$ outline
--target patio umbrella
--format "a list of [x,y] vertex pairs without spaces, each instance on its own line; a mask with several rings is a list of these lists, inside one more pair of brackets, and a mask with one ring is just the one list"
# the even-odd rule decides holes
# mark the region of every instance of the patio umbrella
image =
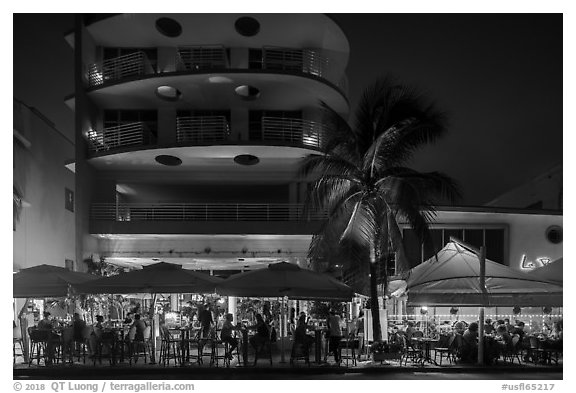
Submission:
[[485,284],[488,296],[488,304],[482,304],[482,292],[479,286],[480,263],[478,257],[472,252],[453,242],[449,242],[438,254],[409,271],[406,283],[409,304],[417,305],[476,306],[561,306],[563,287],[538,278],[533,275],[521,272],[492,261],[486,259]]
[[[138,293],[200,293],[213,292],[216,286],[223,279],[206,274],[184,269],[179,265],[162,262],[145,266],[140,270],[132,271],[114,276],[107,277],[87,283],[73,286],[80,292],[85,293],[127,294]],[[155,363],[156,339],[152,339],[152,359],[151,363]],[[154,319],[152,315],[152,331],[155,332]],[[152,302],[154,308],[155,299],[154,295]]]
[[221,282],[221,278],[211,276],[207,274],[185,269],[180,265],[162,262],[143,267],[143,269],[103,278],[82,284],[73,285],[74,289],[82,293],[122,294],[145,293],[202,293],[213,292],[217,284]]
[[354,295],[354,291],[350,287],[327,275],[308,270],[286,262],[267,265],[268,268],[241,273],[232,276],[220,283],[216,289],[218,293],[225,295],[248,297],[288,297],[292,299],[323,300],[331,300],[350,301]]
[[98,279],[97,276],[85,273],[71,271],[66,268],[44,264],[33,267],[24,269],[13,275],[13,298],[32,298],[63,297],[68,295],[68,285],[78,284]]
[[[296,265],[284,262],[269,264],[268,268],[237,274],[230,277],[217,286],[217,292],[224,295],[247,297],[277,297],[282,298],[282,308],[281,321],[285,321],[284,308],[284,297],[295,299],[320,300],[331,300],[350,301],[355,293],[351,288],[339,281],[327,275],[301,268]],[[281,339],[281,362],[284,362],[284,341]],[[285,337],[284,330],[282,326],[281,337]]]

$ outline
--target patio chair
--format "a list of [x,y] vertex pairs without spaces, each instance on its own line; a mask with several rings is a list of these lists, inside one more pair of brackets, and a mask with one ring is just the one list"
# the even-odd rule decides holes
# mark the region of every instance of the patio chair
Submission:
[[503,354],[504,361],[509,361],[514,364],[514,360],[517,359],[519,364],[521,364],[521,360],[522,350],[520,336],[516,334],[512,338],[510,345],[507,346]]
[[439,365],[442,366],[442,359],[445,358],[451,363],[455,360],[455,349],[456,335],[451,335],[449,336],[445,335],[441,335],[439,341],[438,346],[434,350],[434,361],[436,362],[437,357],[439,354],[440,358]]
[[422,348],[418,344],[414,342],[409,341],[403,334],[401,337],[403,347],[403,351],[400,363],[401,365],[403,359],[406,366],[409,359],[414,363],[418,363],[421,362],[424,356]]

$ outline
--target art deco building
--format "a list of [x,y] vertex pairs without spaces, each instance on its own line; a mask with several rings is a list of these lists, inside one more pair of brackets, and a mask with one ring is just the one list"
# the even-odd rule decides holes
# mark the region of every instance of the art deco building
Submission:
[[297,178],[297,170],[303,158],[320,150],[329,131],[324,122],[322,101],[345,117],[349,113],[345,71],[349,54],[349,43],[343,31],[329,16],[318,14],[122,14],[78,20],[75,31],[66,37],[76,52],[76,93],[66,101],[76,112],[76,160],[74,164],[77,182],[77,260],[100,259],[127,267],[162,261],[178,263],[192,269],[203,269],[225,274],[285,260],[306,266],[306,254],[312,233],[319,225],[321,215],[302,213],[307,184]]

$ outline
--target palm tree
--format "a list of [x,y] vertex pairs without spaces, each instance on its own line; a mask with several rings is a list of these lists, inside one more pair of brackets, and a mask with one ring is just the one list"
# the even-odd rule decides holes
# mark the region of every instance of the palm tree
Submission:
[[[328,219],[319,232],[313,236],[308,255],[313,258],[324,257],[335,250],[346,253],[346,257],[354,264],[368,263],[370,275],[370,292],[374,341],[381,341],[378,298],[378,268],[394,249],[400,264],[404,261],[401,232],[398,223],[406,222],[413,228],[423,241],[429,241],[428,225],[435,215],[436,198],[444,198],[451,201],[459,197],[458,185],[451,179],[440,172],[421,173],[405,166],[417,149],[425,144],[434,142],[446,133],[446,117],[429,103],[415,89],[396,83],[391,77],[379,80],[364,92],[355,114],[355,121],[352,127],[341,117],[327,106],[323,105],[329,115],[330,133],[323,155],[314,155],[307,158],[300,169],[300,174],[307,179],[313,176],[316,180],[311,185],[308,208],[321,209],[328,212]],[[386,268],[382,280],[386,289]]]

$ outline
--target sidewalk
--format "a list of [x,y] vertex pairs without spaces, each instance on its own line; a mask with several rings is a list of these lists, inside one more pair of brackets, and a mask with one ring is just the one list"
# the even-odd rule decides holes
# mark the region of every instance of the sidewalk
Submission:
[[221,360],[218,367],[209,365],[209,357],[206,357],[202,365],[197,364],[175,365],[173,361],[167,366],[156,364],[143,364],[142,359],[137,363],[131,365],[127,362],[110,365],[108,359],[103,359],[101,364],[87,360],[86,364],[76,362],[72,364],[60,364],[46,368],[43,364],[30,366],[21,363],[14,365],[13,374],[15,378],[21,377],[53,379],[102,379],[106,378],[127,379],[265,379],[271,375],[282,376],[286,379],[309,379],[315,375],[362,373],[367,375],[389,373],[500,373],[504,374],[541,372],[563,374],[562,360],[559,365],[535,365],[531,363],[506,363],[501,361],[491,366],[481,366],[459,363],[453,364],[445,363],[441,366],[427,363],[423,366],[419,364],[400,365],[397,361],[387,363],[373,362],[364,356],[354,367],[351,360],[344,360],[340,366],[336,365],[330,356],[328,363],[317,364],[311,358],[310,367],[300,360],[291,365],[289,355],[285,357],[285,362],[281,363],[280,353],[274,353],[271,367],[268,359],[259,359],[257,365],[253,366],[253,356],[249,357],[250,362],[247,367],[239,366],[236,358],[232,361],[230,367],[223,366]]

